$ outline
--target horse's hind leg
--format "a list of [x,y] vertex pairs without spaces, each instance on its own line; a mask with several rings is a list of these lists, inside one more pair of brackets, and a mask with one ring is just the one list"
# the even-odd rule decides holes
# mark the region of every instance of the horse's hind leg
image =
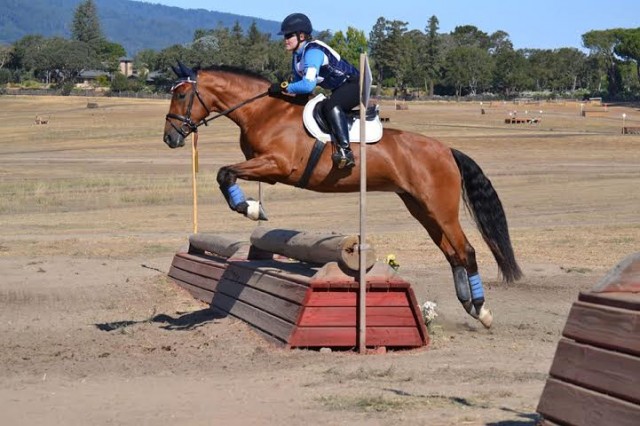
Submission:
[[435,211],[430,211],[409,193],[398,194],[413,217],[417,219],[427,231],[434,242],[441,250],[452,268],[455,287],[457,296],[467,313],[479,320],[487,328],[491,327],[492,317],[491,313],[484,305],[485,300],[482,283],[478,271],[474,248],[468,241],[457,218],[457,206],[453,216],[455,220],[444,221],[439,219],[443,214],[442,208],[436,208]]

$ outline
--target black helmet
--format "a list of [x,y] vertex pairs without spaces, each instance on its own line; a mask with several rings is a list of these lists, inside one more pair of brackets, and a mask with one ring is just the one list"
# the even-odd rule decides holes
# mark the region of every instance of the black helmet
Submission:
[[294,13],[287,16],[283,21],[281,25],[281,31],[277,34],[281,35],[293,33],[300,33],[311,34],[313,30],[311,22],[309,18],[305,15],[301,13]]

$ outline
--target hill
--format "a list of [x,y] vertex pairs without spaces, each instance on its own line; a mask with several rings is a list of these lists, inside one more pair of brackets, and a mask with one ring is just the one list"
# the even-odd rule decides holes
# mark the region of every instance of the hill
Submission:
[[[255,21],[260,32],[274,34],[279,30],[279,22],[245,16],[199,9],[186,9],[128,0],[94,0],[96,5],[103,33],[109,40],[123,45],[129,55],[133,55],[143,49],[161,50],[172,45],[190,42],[196,29],[211,29],[219,26],[232,27],[237,21],[245,31]],[[28,34],[40,34],[47,37],[56,36],[69,37],[74,13],[81,0],[0,0],[0,43],[12,43]]]

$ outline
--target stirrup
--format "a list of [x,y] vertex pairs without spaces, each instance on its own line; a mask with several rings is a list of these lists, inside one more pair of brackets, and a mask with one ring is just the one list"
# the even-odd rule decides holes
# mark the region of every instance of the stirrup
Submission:
[[332,154],[332,160],[334,165],[339,169],[347,168],[351,168],[355,166],[355,162],[353,154],[350,150],[346,152],[342,149],[338,149],[335,153]]

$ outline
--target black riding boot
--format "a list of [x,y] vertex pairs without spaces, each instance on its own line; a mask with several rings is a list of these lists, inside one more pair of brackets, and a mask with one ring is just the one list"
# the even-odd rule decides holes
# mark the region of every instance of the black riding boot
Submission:
[[346,115],[340,107],[336,106],[327,112],[326,118],[331,128],[331,132],[334,140],[336,151],[332,156],[333,163],[338,169],[347,168],[351,168],[355,166],[354,156],[350,147],[349,140],[349,130]]

